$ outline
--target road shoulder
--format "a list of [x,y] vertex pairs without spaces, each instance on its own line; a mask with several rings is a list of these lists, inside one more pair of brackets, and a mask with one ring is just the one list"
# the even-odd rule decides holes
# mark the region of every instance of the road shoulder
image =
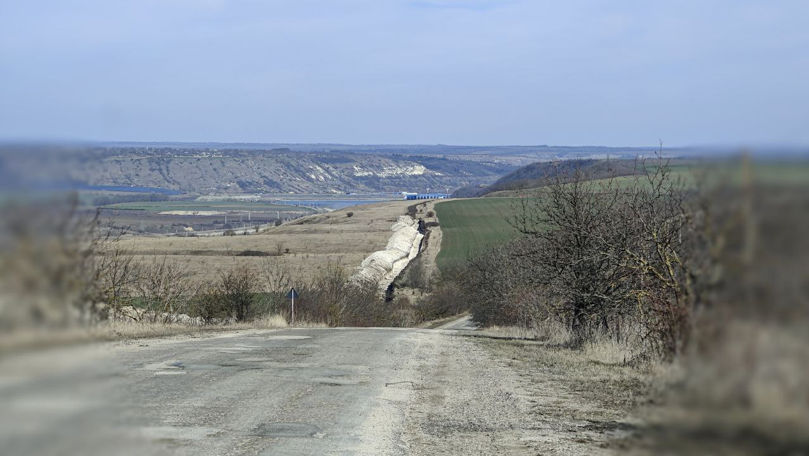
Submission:
[[508,454],[512,455],[559,454],[614,454],[617,447],[613,442],[631,433],[636,424],[631,415],[645,387],[643,375],[631,368],[594,362],[586,353],[550,347],[534,342],[487,339],[447,335],[434,350],[433,363],[424,367],[414,387],[414,396],[406,412],[404,440],[412,455],[455,454]]

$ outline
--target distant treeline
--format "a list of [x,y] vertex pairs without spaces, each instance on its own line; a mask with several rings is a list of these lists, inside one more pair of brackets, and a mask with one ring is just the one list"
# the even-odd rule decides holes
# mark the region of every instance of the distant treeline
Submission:
[[93,198],[92,203],[93,205],[99,207],[114,204],[132,202],[143,202],[166,201],[170,199],[170,195],[158,193],[137,193],[133,194],[117,194],[100,196]]

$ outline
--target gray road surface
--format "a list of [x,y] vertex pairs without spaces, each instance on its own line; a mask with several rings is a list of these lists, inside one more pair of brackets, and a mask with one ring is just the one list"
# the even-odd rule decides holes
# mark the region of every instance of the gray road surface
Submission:
[[271,331],[247,331],[196,338],[188,337],[83,345],[12,356],[0,360],[0,452],[4,455],[187,454],[191,455],[262,454],[284,455],[407,454],[402,438],[402,419],[413,394],[413,382],[436,348],[450,338],[445,331],[383,329],[290,329]]

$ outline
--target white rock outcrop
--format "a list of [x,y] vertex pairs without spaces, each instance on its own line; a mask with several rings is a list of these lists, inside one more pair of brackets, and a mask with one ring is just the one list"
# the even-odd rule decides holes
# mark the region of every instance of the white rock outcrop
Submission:
[[421,242],[423,236],[418,230],[418,222],[409,216],[400,216],[398,220],[391,228],[393,232],[384,250],[377,251],[368,256],[361,264],[352,278],[353,283],[376,283],[383,292],[407,265],[410,261],[418,255]]

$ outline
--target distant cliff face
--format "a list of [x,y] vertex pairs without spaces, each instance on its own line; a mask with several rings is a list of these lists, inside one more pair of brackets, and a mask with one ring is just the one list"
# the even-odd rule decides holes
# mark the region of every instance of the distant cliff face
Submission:
[[7,182],[32,182],[36,185],[62,183],[95,186],[121,186],[154,187],[196,194],[275,193],[324,193],[417,191],[453,189],[473,183],[489,183],[515,168],[514,164],[499,157],[414,155],[337,152],[303,152],[284,149],[268,150],[232,150],[167,148],[161,149],[131,147],[113,148],[102,148],[18,153],[6,150],[0,162],[0,178],[6,177]]

